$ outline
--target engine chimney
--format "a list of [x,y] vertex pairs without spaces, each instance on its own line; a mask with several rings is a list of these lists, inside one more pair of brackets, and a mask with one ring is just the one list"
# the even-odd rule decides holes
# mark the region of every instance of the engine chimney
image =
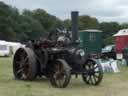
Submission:
[[78,11],[73,11],[72,13],[71,11],[72,24],[72,42],[75,42],[73,43],[77,42],[78,38]]

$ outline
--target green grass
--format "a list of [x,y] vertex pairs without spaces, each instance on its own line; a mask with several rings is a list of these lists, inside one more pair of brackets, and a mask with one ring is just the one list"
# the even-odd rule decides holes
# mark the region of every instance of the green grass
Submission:
[[61,89],[57,88],[53,88],[48,81],[49,80],[42,79],[44,80],[38,80],[30,82],[20,81],[14,80],[13,74],[12,71],[12,58],[0,58],[0,96],[128,96],[128,68],[123,66],[122,68],[121,66],[121,72],[117,74],[113,74],[109,73],[105,74],[102,83],[98,86],[90,86],[84,83],[81,78],[77,79],[74,77],[72,77],[71,81],[68,87],[66,88]]

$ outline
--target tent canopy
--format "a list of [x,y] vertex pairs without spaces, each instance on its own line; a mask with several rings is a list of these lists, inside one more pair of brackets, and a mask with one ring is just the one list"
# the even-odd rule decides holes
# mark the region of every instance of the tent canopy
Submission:
[[128,29],[123,29],[119,31],[117,31],[119,32],[113,35],[114,37],[119,36],[128,36]]

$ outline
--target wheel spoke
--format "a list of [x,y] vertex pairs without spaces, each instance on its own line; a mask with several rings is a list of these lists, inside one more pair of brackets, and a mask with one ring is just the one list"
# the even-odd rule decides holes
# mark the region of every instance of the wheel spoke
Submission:
[[99,78],[99,74],[98,77],[95,73],[94,76],[95,77],[98,79]]
[[90,61],[88,65],[89,67],[90,70],[92,67],[92,63]]
[[97,81],[94,75],[91,77],[93,77],[94,83],[94,85]]
[[18,61],[15,61],[16,64],[20,64],[22,62]]
[[92,76],[93,84],[95,84],[95,80],[93,74]]
[[22,73],[21,79],[24,80],[28,77],[24,74],[26,73]]
[[88,77],[87,81],[90,85],[90,75],[88,75]]
[[85,75],[86,79],[87,82],[89,79],[89,75]]
[[63,77],[59,76],[62,74],[57,74],[53,76],[55,77],[54,78],[56,82],[57,86],[61,87],[61,85],[62,87],[65,80],[65,76],[63,74]]
[[94,75],[94,79],[96,83],[98,79],[98,77]]
[[26,63],[28,61],[28,57],[27,55],[24,59],[24,63]]
[[91,84],[93,84],[93,79],[91,74],[90,78],[91,80]]
[[[21,79],[23,79],[27,78],[27,75],[30,70],[29,67],[29,62],[28,61],[29,59],[25,52],[23,52],[22,57],[23,55],[22,60],[20,66],[20,68],[22,68],[23,73],[21,77]],[[25,57],[25,55],[26,55],[26,56]]]
[[94,69],[98,68],[98,67],[97,63],[94,67]]
[[23,69],[21,69],[17,71],[16,74],[17,75],[21,74],[23,71]]

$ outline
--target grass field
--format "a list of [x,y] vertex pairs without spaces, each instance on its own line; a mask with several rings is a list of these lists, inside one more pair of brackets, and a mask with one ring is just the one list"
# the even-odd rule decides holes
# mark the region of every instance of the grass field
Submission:
[[103,82],[98,86],[90,86],[84,83],[81,78],[77,79],[74,77],[72,77],[71,81],[68,87],[63,89],[53,88],[48,81],[49,80],[38,80],[30,82],[20,81],[18,81],[14,80],[13,74],[12,71],[12,59],[10,58],[0,58],[0,96],[128,96],[128,68],[126,67],[121,67],[121,72],[117,74],[109,74],[111,73],[104,74]]

